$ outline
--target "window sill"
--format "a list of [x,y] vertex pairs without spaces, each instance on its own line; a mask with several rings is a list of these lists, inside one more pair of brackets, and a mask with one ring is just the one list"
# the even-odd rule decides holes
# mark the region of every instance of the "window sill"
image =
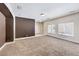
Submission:
[[73,37],[73,35],[68,34],[58,33],[58,34],[66,36]]

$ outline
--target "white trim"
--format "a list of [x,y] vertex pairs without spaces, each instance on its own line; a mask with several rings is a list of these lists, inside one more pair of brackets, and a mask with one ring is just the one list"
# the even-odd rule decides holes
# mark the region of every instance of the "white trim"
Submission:
[[73,37],[73,35],[62,33],[57,33],[60,35],[69,36]]
[[6,44],[4,44],[1,48],[0,46],[0,51],[3,49]]
[[1,47],[0,48],[0,52],[6,45],[10,44],[15,43],[16,40],[20,40],[29,38],[33,38],[42,36],[46,36],[44,35],[35,35],[37,36],[26,37],[20,38],[16,38],[13,42],[3,43],[5,44]]
[[14,28],[13,26],[13,32],[14,34],[13,33],[14,37],[14,41],[15,39],[15,34],[16,36],[15,30],[16,22],[15,15],[13,21],[14,23],[13,24]]
[[14,40],[19,40],[23,39],[32,38],[43,36],[46,36],[44,35],[38,35],[34,36],[28,37],[17,38]]
[[1,46],[3,47],[0,47],[0,52],[6,45],[14,43],[15,41],[12,42],[4,43],[5,44]]

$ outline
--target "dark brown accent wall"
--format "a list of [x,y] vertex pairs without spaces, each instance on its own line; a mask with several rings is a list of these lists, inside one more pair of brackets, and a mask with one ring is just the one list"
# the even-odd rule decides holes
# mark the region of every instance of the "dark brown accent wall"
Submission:
[[11,17],[6,17],[6,42],[10,42],[14,40],[13,27],[13,18]]
[[20,17],[16,17],[16,38],[24,37],[33,36],[35,35],[35,20],[34,19],[24,18]]
[[0,3],[0,11],[7,17],[9,17],[13,18],[12,14],[11,13],[7,7],[4,3]]
[[[6,39],[1,39],[1,36],[0,39],[0,47],[6,42],[8,42],[13,41],[14,37],[13,39],[13,17],[11,13],[7,7],[4,3],[0,3],[0,11],[5,17],[5,22],[4,20],[5,24],[5,37],[4,38]],[[0,21],[0,23],[2,19],[3,21],[3,17]],[[3,26],[1,23],[0,25]],[[3,33],[2,32],[2,34],[3,34]]]

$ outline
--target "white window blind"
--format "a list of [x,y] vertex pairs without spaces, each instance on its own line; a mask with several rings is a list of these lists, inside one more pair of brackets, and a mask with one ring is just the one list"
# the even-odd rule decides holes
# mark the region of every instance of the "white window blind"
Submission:
[[50,24],[49,26],[48,24],[48,33],[54,34],[55,32],[55,25],[54,24]]
[[73,36],[74,34],[74,23],[72,22],[68,23],[64,23],[58,24],[58,34],[60,34],[68,36]]
[[48,33],[51,33],[52,31],[52,25],[48,25]]

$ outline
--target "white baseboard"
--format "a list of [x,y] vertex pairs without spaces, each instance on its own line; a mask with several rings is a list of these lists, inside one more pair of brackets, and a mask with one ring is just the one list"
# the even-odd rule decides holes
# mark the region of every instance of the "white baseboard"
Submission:
[[2,46],[1,48],[0,46],[0,50],[2,50],[6,44],[5,44],[3,45]]
[[14,43],[15,41],[12,42],[4,43],[5,44],[1,46],[3,47],[0,47],[0,52],[6,45]]
[[14,40],[19,40],[23,39],[32,38],[43,36],[46,36],[44,35],[34,35],[36,36],[27,37],[17,38]]
[[0,49],[1,51],[6,45],[10,44],[15,43],[16,40],[20,40],[29,38],[33,38],[42,36],[46,36],[44,35],[35,35],[37,36],[25,37],[21,38],[17,38],[12,42],[4,43],[4,44]]

